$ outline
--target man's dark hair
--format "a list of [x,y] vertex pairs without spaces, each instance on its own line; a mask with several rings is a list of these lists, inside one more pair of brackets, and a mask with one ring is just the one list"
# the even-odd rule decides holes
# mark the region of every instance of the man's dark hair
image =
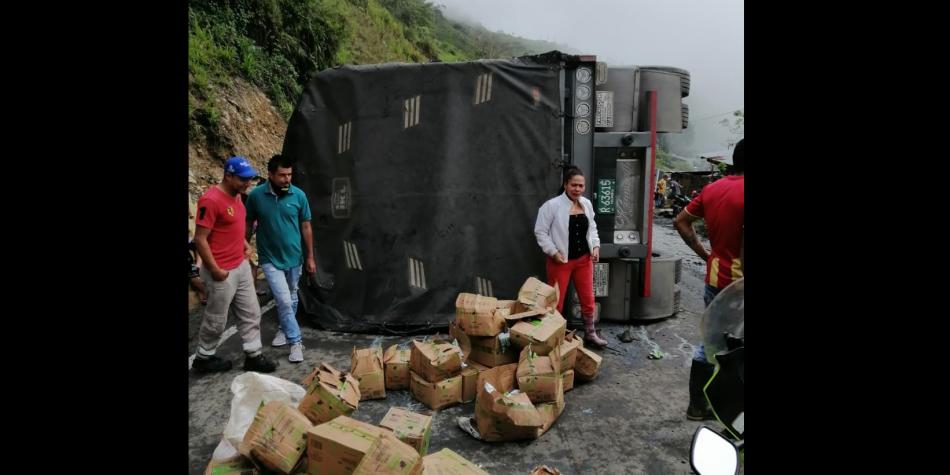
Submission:
[[732,158],[733,164],[730,170],[734,173],[744,173],[744,139],[741,139],[735,146]]
[[294,165],[293,160],[280,154],[276,154],[268,161],[267,168],[270,173],[276,172],[278,168],[293,168]]

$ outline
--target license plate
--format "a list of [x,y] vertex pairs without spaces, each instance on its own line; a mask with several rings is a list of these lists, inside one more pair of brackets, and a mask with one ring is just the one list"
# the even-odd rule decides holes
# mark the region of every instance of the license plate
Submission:
[[609,178],[602,178],[598,180],[597,195],[597,213],[615,213],[615,198],[616,180]]

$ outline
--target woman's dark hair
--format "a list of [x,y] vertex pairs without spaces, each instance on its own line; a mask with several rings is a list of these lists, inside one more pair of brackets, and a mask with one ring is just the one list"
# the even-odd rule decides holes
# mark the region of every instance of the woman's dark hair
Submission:
[[583,171],[579,167],[571,165],[572,166],[567,166],[564,170],[562,184],[566,183],[571,180],[575,176],[584,176]]
[[563,168],[562,178],[562,185],[557,195],[559,195],[565,192],[565,187],[564,185],[574,177],[577,176],[584,176],[583,171],[578,167],[573,165],[569,165]]

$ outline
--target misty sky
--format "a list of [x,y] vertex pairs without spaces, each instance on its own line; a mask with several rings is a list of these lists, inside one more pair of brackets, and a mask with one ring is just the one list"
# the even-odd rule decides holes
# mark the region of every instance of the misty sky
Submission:
[[690,70],[691,76],[690,96],[684,101],[690,105],[690,122],[702,120],[715,114],[732,111],[744,106],[744,6],[742,0],[427,0],[432,4],[445,6],[445,15],[451,18],[475,20],[491,31],[501,31],[526,38],[545,40],[567,45],[585,54],[593,54],[610,65],[668,65]]

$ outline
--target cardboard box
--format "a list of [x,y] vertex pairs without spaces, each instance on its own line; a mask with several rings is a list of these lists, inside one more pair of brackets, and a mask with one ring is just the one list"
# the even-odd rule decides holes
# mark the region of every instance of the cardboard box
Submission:
[[461,403],[462,399],[462,376],[460,375],[442,380],[437,382],[429,382],[411,370],[410,373],[411,380],[410,387],[410,392],[414,398],[425,404],[429,408],[435,410]]
[[553,310],[557,308],[560,293],[560,289],[556,285],[552,287],[534,277],[529,277],[522,286],[519,291],[517,301],[528,308],[537,309]]
[[467,293],[459,293],[456,302],[456,317],[455,321],[468,336],[494,336],[504,331],[506,324],[505,316],[509,313],[510,303],[499,307],[497,298]]
[[250,459],[240,455],[224,460],[219,461],[211,460],[206,468],[204,475],[260,475],[260,472]]
[[484,441],[507,441],[533,439],[537,437],[538,431],[544,424],[541,416],[526,394],[519,391],[513,391],[518,364],[510,364],[486,370],[480,373],[478,379],[478,392],[476,398],[475,419],[479,434]]
[[511,340],[518,348],[523,348],[530,344],[534,347],[534,351],[540,355],[547,355],[554,347],[559,346],[564,339],[567,321],[554,309],[543,316],[533,315],[514,324],[510,330]]
[[463,385],[462,402],[467,403],[475,400],[476,394],[477,393],[476,388],[477,378],[479,373],[489,368],[476,362],[472,361],[465,366],[462,370],[461,375],[463,379]]
[[297,408],[314,424],[320,424],[331,420],[341,415],[349,415],[357,408],[361,396],[358,381],[351,375],[341,373],[328,364],[324,363],[304,380],[309,382],[307,393]]
[[449,332],[450,338],[455,340],[457,342],[462,353],[462,361],[466,363],[470,362],[471,348],[471,337],[464,333],[464,332],[458,324],[456,320],[454,320],[449,323]]
[[395,345],[391,345],[385,352],[383,357],[385,381],[385,389],[393,390],[404,389],[408,389],[410,382],[409,372],[410,368],[410,356],[411,350],[408,348],[402,349]]
[[423,457],[423,475],[489,475],[489,473],[483,470],[473,463],[448,448],[445,448],[435,453]]
[[506,319],[509,314],[514,313],[514,311],[517,307],[515,306],[518,304],[517,300],[498,300],[496,305],[497,311],[495,312],[499,314]]
[[306,447],[305,433],[313,426],[308,419],[296,409],[280,401],[271,401],[260,406],[240,445],[239,452],[246,457],[252,458],[264,466],[283,474],[290,474],[301,458]]
[[564,391],[560,391],[555,401],[535,404],[535,406],[542,420],[542,425],[537,432],[537,437],[539,437],[549,430],[562,413],[565,407]]
[[573,369],[565,372],[561,375],[563,383],[563,389],[565,393],[573,389],[574,385],[575,372]]
[[393,433],[384,433],[377,440],[355,469],[352,475],[420,475],[422,471],[422,456],[412,447],[400,440]]
[[447,341],[419,341],[414,339],[411,343],[410,364],[410,369],[430,383],[437,382],[460,375],[462,359],[462,352],[460,348]]
[[575,365],[575,378],[581,381],[589,381],[594,379],[598,375],[603,358],[592,351],[582,347],[578,348],[577,359]]
[[468,359],[469,363],[475,362],[490,368],[517,362],[519,353],[518,348],[512,342],[509,333],[502,333],[494,337],[468,337],[470,349],[470,353]]
[[561,475],[561,472],[556,468],[545,465],[536,466],[532,471],[530,475]]
[[357,379],[361,396],[360,400],[379,399],[383,399],[386,397],[385,388],[385,382],[382,353],[380,347],[359,349],[353,348],[351,355],[351,368],[350,373]]
[[305,454],[292,472],[292,475],[309,475],[308,468],[308,458]]
[[427,454],[431,434],[432,416],[416,413],[405,409],[392,407],[389,410],[380,423],[380,427],[392,430],[394,434],[398,439],[411,446],[421,455]]
[[312,427],[307,433],[308,474],[313,475],[348,475],[352,473],[386,430],[345,416],[339,416],[332,420]]
[[475,391],[478,373],[479,373],[478,369],[471,366],[464,366],[461,373],[462,381],[462,392],[461,403],[467,403],[473,401],[475,396]]
[[563,395],[563,382],[561,377],[560,364],[561,359],[559,351],[559,347],[555,347],[547,356],[541,356],[533,353],[531,344],[523,349],[520,355],[517,372],[518,388],[527,395],[533,403],[550,402],[556,401],[559,395]]
[[560,345],[561,361],[561,371],[564,372],[573,369],[576,361],[577,348],[583,346],[581,338],[576,336],[576,331],[573,330],[566,333],[564,340]]

